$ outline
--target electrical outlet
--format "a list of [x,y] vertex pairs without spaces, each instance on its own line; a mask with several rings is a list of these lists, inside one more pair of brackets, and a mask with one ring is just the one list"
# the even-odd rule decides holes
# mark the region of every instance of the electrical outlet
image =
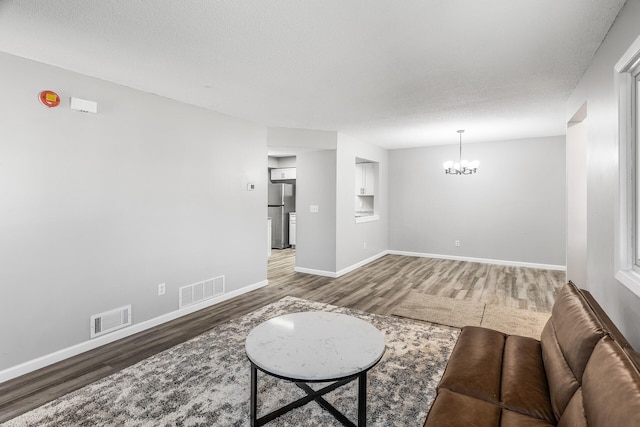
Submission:
[[365,248],[367,248],[367,244],[365,240],[363,243],[363,248],[367,249]]
[[164,295],[166,292],[166,284],[164,283],[162,283],[158,285],[158,295]]
[[455,245],[456,247],[460,247],[460,242],[459,240],[455,240]]

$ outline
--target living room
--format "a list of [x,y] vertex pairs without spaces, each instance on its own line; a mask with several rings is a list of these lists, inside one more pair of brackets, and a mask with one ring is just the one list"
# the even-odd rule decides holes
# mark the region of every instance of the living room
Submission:
[[[546,107],[563,129],[512,138],[507,130],[532,125],[509,119],[496,125],[469,101],[457,120],[445,122],[428,147],[417,144],[419,138],[406,133],[407,146],[390,150],[379,144],[385,133],[370,137],[325,126],[296,126],[292,123],[258,121],[257,102],[275,102],[251,82],[222,88],[214,81],[190,90],[198,93],[200,104],[188,102],[189,94],[178,92],[167,69],[125,51],[117,64],[98,54],[113,43],[92,34],[104,22],[124,26],[126,21],[116,9],[94,14],[69,0],[55,13],[37,2],[3,2],[0,6],[0,67],[3,76],[2,129],[0,164],[2,210],[0,343],[0,384],[103,345],[268,285],[268,260],[264,249],[267,152],[271,135],[285,132],[305,135],[299,145],[309,149],[298,154],[300,201],[296,269],[319,275],[340,277],[387,254],[518,265],[567,271],[567,277],[592,293],[636,349],[640,347],[640,293],[634,284],[620,279],[620,176],[617,84],[613,69],[639,36],[640,1],[609,2],[595,13],[591,4],[576,3],[601,31],[572,81],[563,102]],[[368,158],[380,164],[380,221],[358,224],[353,222],[353,159]],[[180,288],[223,276],[223,295],[198,306],[179,307]],[[93,315],[131,305],[132,325],[91,339],[89,325]],[[442,161],[458,157],[458,133],[461,127],[463,156],[481,161],[478,174],[451,177],[442,171]],[[576,164],[585,165],[578,179],[584,187],[580,204],[567,203],[575,193],[565,186]],[[570,157],[574,123],[586,124],[583,158]],[[147,78],[147,82],[110,78],[123,63]],[[98,102],[96,114],[70,110],[70,97]],[[459,67],[445,66],[462,88],[474,65],[461,62]],[[37,99],[45,89],[60,95],[60,107],[48,108]],[[585,223],[574,253],[572,224]],[[529,63],[518,63],[506,76],[527,70]],[[292,103],[293,107],[318,117],[318,110]],[[433,100],[448,106],[461,94],[455,91],[450,98]],[[371,122],[385,122],[379,112],[368,110]],[[535,98],[535,86],[522,95]],[[267,61],[259,65],[268,70],[275,65]],[[323,101],[321,87],[312,95]],[[361,103],[377,105],[373,96]],[[165,294],[158,295],[159,284],[165,284]],[[222,109],[231,93],[236,99]],[[245,14],[231,16],[241,23]],[[186,82],[194,77],[183,70]]]

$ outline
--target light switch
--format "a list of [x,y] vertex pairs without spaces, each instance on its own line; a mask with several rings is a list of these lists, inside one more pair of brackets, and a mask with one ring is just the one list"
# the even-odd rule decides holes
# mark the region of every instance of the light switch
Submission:
[[247,186],[247,191],[254,191],[255,189],[255,184],[251,183],[248,183]]
[[318,213],[319,210],[318,205],[310,205],[310,212],[313,213]]

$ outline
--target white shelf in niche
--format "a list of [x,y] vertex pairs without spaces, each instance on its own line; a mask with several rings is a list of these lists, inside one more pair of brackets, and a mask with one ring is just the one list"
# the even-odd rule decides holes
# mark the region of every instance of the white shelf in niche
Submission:
[[355,218],[355,223],[363,223],[367,222],[378,221],[379,219],[379,215],[375,214],[377,215],[374,215],[358,217]]

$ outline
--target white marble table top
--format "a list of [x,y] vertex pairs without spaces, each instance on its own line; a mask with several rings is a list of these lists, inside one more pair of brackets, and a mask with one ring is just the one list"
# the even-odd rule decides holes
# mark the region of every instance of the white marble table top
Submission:
[[245,346],[248,358],[260,369],[272,374],[294,380],[307,381],[317,381],[330,380],[355,375],[372,367],[380,360],[385,350],[385,343],[383,334],[371,324],[363,320],[342,314],[325,312],[304,312],[280,316],[269,320],[254,328],[247,336]]

